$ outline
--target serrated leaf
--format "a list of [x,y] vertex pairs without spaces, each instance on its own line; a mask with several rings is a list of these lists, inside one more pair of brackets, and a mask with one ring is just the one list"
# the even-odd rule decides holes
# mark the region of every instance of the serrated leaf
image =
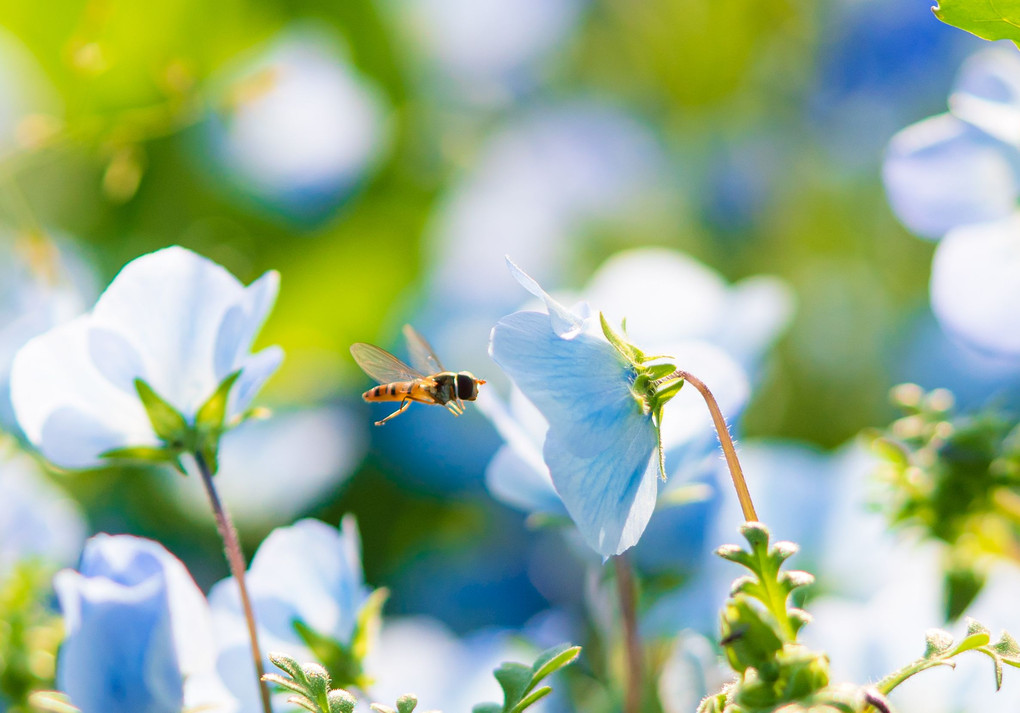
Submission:
[[230,390],[241,374],[240,369],[229,375],[221,381],[213,395],[201,406],[196,414],[195,421],[196,426],[207,431],[218,431],[222,429],[228,405]]
[[1020,0],[941,0],[933,9],[934,14],[943,22],[991,41],[1005,39],[1020,42]]
[[297,681],[305,681],[304,672],[299,663],[293,658],[278,652],[269,652],[268,657],[273,665],[284,671]]
[[581,647],[562,644],[542,652],[536,660],[533,668],[533,673],[530,683],[531,687],[556,671],[570,664],[577,659],[581,651]]
[[524,696],[528,689],[533,675],[532,668],[518,663],[506,662],[494,671],[494,675],[503,690],[505,700],[504,707],[515,705]]
[[262,680],[267,683],[271,683],[298,694],[305,695],[306,691],[305,686],[290,678],[285,677],[278,674],[270,673],[262,675]]
[[1004,631],[997,642],[992,647],[997,653],[1005,659],[1013,659],[1020,663],[1020,645],[1009,633]]
[[156,393],[144,380],[136,378],[134,384],[137,393],[146,411],[153,429],[157,436],[164,441],[172,444],[181,438],[188,430],[188,424],[182,415],[171,405]]
[[982,634],[987,635],[990,640],[991,635],[991,631],[986,627],[975,619],[969,617],[966,619],[967,631],[967,635],[969,636],[977,634]]
[[303,696],[292,696],[287,699],[287,702],[298,706],[314,713],[321,713],[319,707],[312,701],[308,698]]
[[768,528],[763,524],[759,522],[747,522],[740,527],[740,531],[747,540],[753,549],[763,549],[767,547],[770,536]]
[[519,713],[532,705],[552,692],[552,688],[548,686],[543,686],[531,692],[511,709],[511,713]]

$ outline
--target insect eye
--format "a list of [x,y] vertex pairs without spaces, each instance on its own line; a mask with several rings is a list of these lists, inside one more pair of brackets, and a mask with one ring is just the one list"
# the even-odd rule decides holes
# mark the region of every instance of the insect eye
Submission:
[[477,396],[477,389],[474,378],[465,373],[459,373],[456,378],[457,380],[457,390],[458,398],[462,399],[471,400]]

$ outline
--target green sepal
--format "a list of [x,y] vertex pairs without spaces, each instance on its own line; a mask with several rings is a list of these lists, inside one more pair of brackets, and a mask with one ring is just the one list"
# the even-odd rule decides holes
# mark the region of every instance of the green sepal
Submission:
[[241,370],[237,370],[223,379],[212,396],[200,407],[196,414],[195,423],[196,427],[202,430],[210,432],[222,430],[229,400],[230,391],[241,374]]
[[135,378],[134,385],[137,393],[146,411],[154,431],[158,437],[172,448],[179,448],[185,446],[184,442],[190,429],[186,420],[176,409],[156,393],[143,379]]
[[178,454],[165,448],[154,446],[132,446],[128,447],[110,449],[100,454],[100,458],[155,463],[176,463],[178,459]]
[[941,0],[933,9],[935,15],[943,22],[990,41],[1005,39],[1020,43],[1020,2],[1015,0],[963,0]]
[[602,312],[599,313],[600,321],[603,333],[611,345],[623,356],[626,361],[635,366],[642,364],[645,360],[644,353],[635,346],[627,341],[613,330]]

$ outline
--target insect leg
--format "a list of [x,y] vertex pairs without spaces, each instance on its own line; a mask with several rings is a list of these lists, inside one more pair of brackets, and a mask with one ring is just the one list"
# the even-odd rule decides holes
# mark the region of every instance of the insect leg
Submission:
[[453,402],[447,402],[449,403],[443,404],[445,408],[451,412],[455,416],[459,416],[464,412]]
[[376,426],[380,426],[390,419],[394,418],[400,414],[408,408],[413,401],[406,399],[401,402],[400,408],[383,419],[374,423]]

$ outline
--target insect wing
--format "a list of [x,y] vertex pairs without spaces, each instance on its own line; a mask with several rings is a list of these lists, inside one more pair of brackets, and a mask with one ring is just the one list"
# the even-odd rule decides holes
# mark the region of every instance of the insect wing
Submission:
[[439,360],[431,346],[423,336],[409,324],[404,326],[403,331],[409,350],[410,359],[414,367],[426,374],[434,374],[446,371]]
[[355,343],[349,348],[355,361],[364,372],[381,384],[415,380],[424,378],[424,374],[412,368],[388,352],[376,346],[365,343]]

